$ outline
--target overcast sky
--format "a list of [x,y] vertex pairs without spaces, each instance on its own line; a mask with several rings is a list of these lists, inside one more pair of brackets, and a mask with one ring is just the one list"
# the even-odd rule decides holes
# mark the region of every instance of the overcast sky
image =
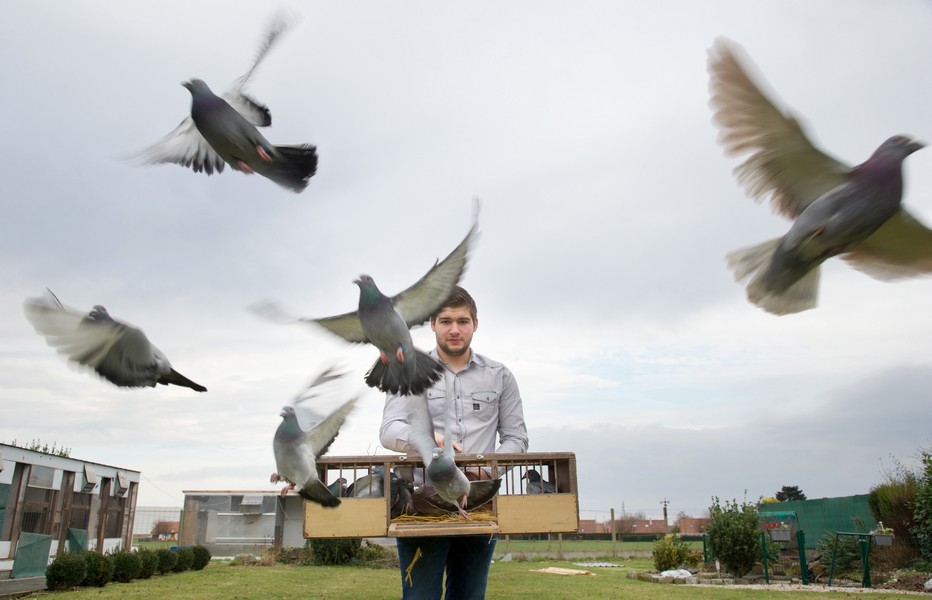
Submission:
[[[723,262],[725,252],[783,234],[790,223],[746,197],[730,172],[739,161],[724,157],[709,116],[705,52],[720,34],[742,44],[780,103],[802,117],[812,138],[828,153],[854,165],[889,136],[901,132],[932,142],[932,3],[916,1],[493,2],[325,2],[283,4],[301,18],[264,61],[247,91],[273,111],[272,143],[315,143],[321,156],[318,173],[300,196],[261,178],[228,171],[209,177],[175,165],[137,166],[122,159],[169,133],[191,109],[182,81],[199,76],[219,93],[249,67],[274,8],[260,2],[42,2],[7,0],[0,30],[4,141],[0,171],[0,440],[55,442],[72,448],[74,457],[142,471],[139,505],[181,506],[183,489],[271,489],[272,439],[281,406],[325,365],[341,360],[361,376],[377,356],[373,347],[352,347],[322,331],[261,321],[245,309],[256,300],[274,298],[298,314],[320,318],[356,308],[355,276],[370,273],[385,293],[394,295],[415,281],[464,237],[472,219],[471,197],[482,197],[481,237],[462,283],[479,303],[474,349],[510,366],[520,384],[532,450],[577,453],[582,518],[605,517],[610,508],[659,516],[664,497],[672,513],[704,514],[714,496],[754,500],[795,484],[811,498],[866,494],[898,460],[911,464],[919,448],[932,446],[931,278],[881,283],[835,259],[824,265],[818,309],[779,318],[750,305]],[[122,389],[67,366],[23,318],[22,302],[47,288],[82,311],[103,303],[114,317],[140,326],[180,372],[210,388],[205,395],[184,388]],[[337,455],[384,453],[377,443],[383,397],[368,388],[330,452]],[[932,148],[907,158],[905,203],[915,216],[932,225]],[[426,327],[415,332],[415,344],[430,349],[433,335]]]

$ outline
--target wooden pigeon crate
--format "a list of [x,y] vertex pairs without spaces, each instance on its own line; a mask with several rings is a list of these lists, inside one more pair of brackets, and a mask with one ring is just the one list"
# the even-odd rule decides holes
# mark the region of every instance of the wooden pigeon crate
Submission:
[[[479,455],[456,455],[457,465],[464,469],[481,467],[500,476],[503,483],[492,501],[489,520],[466,521],[459,517],[442,521],[419,522],[403,516],[392,520],[390,493],[378,498],[345,497],[338,508],[325,508],[313,502],[304,501],[304,538],[400,537],[578,532],[578,498],[575,453],[511,453]],[[424,466],[418,455],[380,455],[376,456],[325,456],[317,460],[320,479],[329,485],[342,477],[349,484],[369,473],[374,466],[383,468],[383,489],[389,490],[391,469],[410,478],[412,471],[419,479],[423,479]],[[532,468],[541,474],[542,480],[555,485],[557,493],[529,494],[526,474]]]

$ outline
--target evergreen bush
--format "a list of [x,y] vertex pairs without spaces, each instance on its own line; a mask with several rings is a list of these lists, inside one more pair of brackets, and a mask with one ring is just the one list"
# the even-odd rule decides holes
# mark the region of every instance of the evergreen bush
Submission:
[[341,565],[350,564],[356,562],[360,556],[362,544],[360,538],[347,538],[343,539],[309,539],[312,550],[315,565]]
[[190,569],[194,560],[194,555],[192,549],[187,547],[183,548],[179,548],[175,553],[177,557],[175,564],[172,568],[172,572],[183,572]]
[[159,564],[159,555],[153,550],[144,548],[139,550],[137,553],[141,561],[141,570],[139,576],[142,579],[149,579],[157,572]]
[[80,554],[84,559],[87,571],[86,576],[81,584],[83,586],[91,586],[102,587],[112,580],[114,573],[114,563],[110,556],[101,553],[96,551],[88,551]]
[[193,561],[191,567],[194,570],[202,570],[208,565],[211,559],[211,554],[207,548],[201,545],[196,545],[191,548],[193,555]]
[[142,560],[138,554],[121,549],[113,553],[111,557],[114,566],[113,575],[113,580],[118,582],[127,583],[134,579],[139,578],[142,570]]
[[657,570],[661,572],[676,568],[686,563],[690,553],[689,545],[677,535],[672,534],[668,534],[654,542],[652,556],[654,565]]
[[173,570],[174,567],[178,560],[177,553],[165,548],[161,548],[156,551],[158,556],[159,563],[157,569],[158,573],[163,575]]
[[745,502],[739,505],[735,499],[722,505],[718,497],[714,497],[712,505],[709,510],[711,519],[706,531],[710,547],[715,555],[729,572],[737,577],[741,577],[750,571],[762,555],[760,543],[761,539],[760,519],[755,505]]
[[85,578],[86,574],[86,567],[84,559],[81,553],[63,553],[56,557],[53,561],[47,568],[45,576],[47,588],[52,591],[68,589],[80,585]]
[[932,451],[921,450],[922,470],[916,485],[916,491],[913,505],[914,513],[913,525],[910,531],[915,539],[922,557],[925,561],[932,561]]

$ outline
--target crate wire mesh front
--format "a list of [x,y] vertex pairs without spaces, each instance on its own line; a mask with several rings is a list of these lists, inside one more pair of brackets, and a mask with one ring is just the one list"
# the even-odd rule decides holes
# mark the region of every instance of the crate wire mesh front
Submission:
[[[578,528],[578,500],[575,457],[574,453],[520,453],[516,454],[457,455],[456,462],[473,480],[480,471],[501,478],[500,488],[490,503],[476,509],[467,508],[475,520],[468,521],[458,516],[423,517],[402,513],[396,497],[393,519],[391,486],[393,475],[415,486],[425,479],[423,463],[418,455],[326,456],[317,460],[319,478],[329,486],[342,478],[347,486],[360,481],[354,496],[344,496],[338,508],[325,508],[315,503],[305,502],[305,538],[376,537],[408,537],[417,536],[577,532]],[[338,494],[346,492],[336,486]]]

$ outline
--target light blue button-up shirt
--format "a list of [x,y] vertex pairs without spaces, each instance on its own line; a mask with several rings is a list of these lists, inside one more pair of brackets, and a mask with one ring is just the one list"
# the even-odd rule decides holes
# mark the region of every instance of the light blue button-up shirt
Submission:
[[[447,385],[451,391],[454,414],[452,437],[468,454],[527,452],[528,436],[524,419],[522,402],[516,381],[509,369],[500,363],[473,352],[467,365],[457,373],[441,360],[435,347],[429,354],[444,366],[443,377],[425,391],[435,431],[442,433],[445,429],[445,403]],[[380,442],[384,447],[399,452],[416,451],[409,439],[409,421],[408,402],[396,395],[388,394],[386,400],[380,432]],[[496,434],[500,443],[496,449]]]

